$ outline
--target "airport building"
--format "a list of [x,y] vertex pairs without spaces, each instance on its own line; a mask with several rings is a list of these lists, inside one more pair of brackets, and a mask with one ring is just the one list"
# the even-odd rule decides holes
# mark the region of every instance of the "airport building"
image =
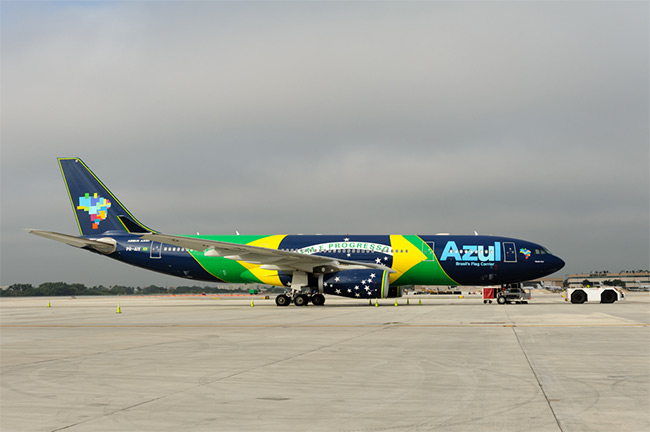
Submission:
[[544,286],[551,287],[562,288],[564,284],[564,278],[560,277],[544,277],[546,278],[537,279],[530,282],[533,282],[538,283]]
[[625,284],[625,288],[632,289],[639,289],[645,287],[650,286],[650,271],[644,270],[646,271],[626,271],[618,273],[611,273],[607,271],[576,274],[571,274],[567,276],[567,283],[570,288],[577,288],[583,286],[583,281],[588,280],[591,285],[598,284],[603,284],[607,281],[620,281]]

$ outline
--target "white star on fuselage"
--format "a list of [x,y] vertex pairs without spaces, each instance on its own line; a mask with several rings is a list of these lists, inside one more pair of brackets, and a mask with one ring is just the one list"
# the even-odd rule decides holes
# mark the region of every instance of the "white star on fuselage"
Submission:
[[375,261],[375,262],[379,264],[380,262],[381,264],[381,259],[380,258],[376,258]]
[[348,242],[350,239],[346,237],[346,238],[343,239],[345,240],[343,241]]
[[337,294],[341,294],[341,290],[340,289],[336,289],[335,292]]

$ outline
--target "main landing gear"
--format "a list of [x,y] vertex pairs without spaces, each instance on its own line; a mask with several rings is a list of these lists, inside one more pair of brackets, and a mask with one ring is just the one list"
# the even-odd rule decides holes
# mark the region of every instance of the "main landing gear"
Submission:
[[322,306],[325,302],[325,298],[323,294],[318,293],[311,295],[305,294],[299,293],[301,294],[281,294],[276,297],[275,301],[277,306],[287,306],[293,302],[297,306],[307,306],[310,302],[316,306]]

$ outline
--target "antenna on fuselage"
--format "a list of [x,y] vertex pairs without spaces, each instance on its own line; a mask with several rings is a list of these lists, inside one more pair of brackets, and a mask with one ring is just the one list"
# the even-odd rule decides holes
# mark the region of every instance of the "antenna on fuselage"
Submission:
[[474,231],[474,235],[477,236],[479,235],[477,231]]

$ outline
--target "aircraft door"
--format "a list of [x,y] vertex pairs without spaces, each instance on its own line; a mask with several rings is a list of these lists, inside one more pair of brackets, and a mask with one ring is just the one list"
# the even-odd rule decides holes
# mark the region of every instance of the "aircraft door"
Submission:
[[513,242],[505,242],[503,243],[504,255],[504,262],[517,262],[517,257],[515,243]]
[[434,242],[423,242],[422,245],[423,261],[435,261],[434,248]]
[[160,242],[153,242],[152,240],[150,250],[150,258],[155,259],[160,259],[161,257],[162,243]]

